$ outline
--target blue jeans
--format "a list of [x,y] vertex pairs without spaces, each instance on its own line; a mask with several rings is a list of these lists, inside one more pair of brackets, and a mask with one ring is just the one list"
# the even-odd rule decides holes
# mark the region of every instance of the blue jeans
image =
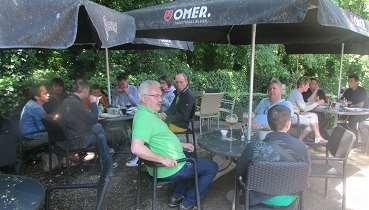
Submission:
[[98,124],[93,125],[92,130],[93,133],[89,135],[86,136],[84,140],[84,145],[83,145],[85,148],[91,145],[97,144],[97,148],[101,159],[103,161],[107,161],[111,162],[112,160],[112,158],[109,152],[109,148],[107,144],[107,140],[106,137],[105,132],[101,124],[97,123]]
[[[175,183],[175,187],[174,196],[184,196],[183,204],[186,206],[191,206],[195,205],[196,201],[196,191],[194,183],[194,173],[193,164],[189,162],[186,162],[182,169],[175,174],[167,178]],[[207,195],[208,189],[213,181],[213,179],[217,173],[218,167],[216,163],[210,160],[202,159],[197,159],[198,181],[200,196],[201,200]]]

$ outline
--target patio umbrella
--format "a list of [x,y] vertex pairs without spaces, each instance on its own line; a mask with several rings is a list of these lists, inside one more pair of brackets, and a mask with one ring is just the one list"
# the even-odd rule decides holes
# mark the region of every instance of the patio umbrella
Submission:
[[[198,1],[191,0],[187,1],[179,1],[131,11],[126,13],[136,18],[136,37],[155,38],[162,38],[206,42],[240,44],[252,44],[252,50],[250,76],[249,115],[249,124],[251,124],[252,102],[255,44],[259,43],[264,44],[321,44],[362,43],[360,50],[369,47],[369,28],[367,22],[358,16],[354,15],[349,16],[341,9],[328,0],[250,0],[246,1],[234,0],[208,0]],[[250,126],[248,132],[248,140],[251,135]],[[256,25],[258,25],[258,35],[256,38]]]
[[132,17],[87,0],[65,0],[61,1],[49,0],[15,0],[11,1],[5,1],[1,3],[0,12],[0,48],[33,48],[56,49],[63,49],[71,47],[73,45],[93,44],[98,48],[108,48],[127,43],[132,42],[135,36],[135,23]]
[[65,0],[61,1],[49,0],[15,0],[3,2],[0,8],[0,49],[29,48],[63,49],[75,46],[84,47],[104,48],[106,53],[106,68],[108,80],[108,88],[109,102],[111,102],[110,89],[110,79],[108,53],[108,48],[117,49],[154,49],[163,47],[168,48],[176,48],[186,50],[193,50],[193,44],[189,42],[168,40],[164,39],[134,39],[136,26],[133,17],[87,0]]

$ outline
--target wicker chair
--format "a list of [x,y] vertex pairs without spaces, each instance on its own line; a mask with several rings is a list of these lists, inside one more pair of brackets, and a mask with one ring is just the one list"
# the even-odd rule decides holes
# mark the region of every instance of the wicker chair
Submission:
[[[262,204],[250,207],[249,204],[249,199],[250,191],[253,191],[270,195],[287,194],[295,194],[299,196],[294,203],[287,207],[277,209],[283,209],[287,210],[294,209],[302,209],[303,205],[302,200],[303,196],[303,192],[307,189],[309,172],[309,164],[302,162],[255,162],[250,165],[248,169],[248,178],[244,181],[240,175],[239,180],[244,191],[245,201],[244,209],[247,210],[251,209],[254,210],[264,210],[273,209],[274,207],[267,206]],[[236,193],[240,193],[239,192],[236,188]]]
[[[353,146],[355,139],[355,134],[352,132],[342,127],[335,127],[332,134],[328,140],[328,142],[325,147],[326,147],[326,153],[324,158],[315,157],[311,158],[314,160],[319,160],[324,162],[324,167],[318,166],[320,167],[313,167],[317,165],[313,164],[312,170],[311,177],[324,178],[325,180],[325,196],[327,196],[328,182],[328,178],[333,178],[342,179],[343,186],[342,209],[344,210],[346,203],[346,166],[348,157],[351,150]],[[332,171],[332,167],[328,164],[334,162],[340,163],[341,169],[336,169]]]
[[[138,186],[136,202],[136,209],[140,209],[141,205],[141,183],[142,171],[141,167],[145,165],[153,168],[153,175],[152,180],[153,184],[152,205],[152,210],[156,210],[157,208],[156,204],[157,198],[157,187],[165,185],[171,183],[171,181],[167,179],[161,179],[157,178],[157,171],[159,167],[166,167],[161,164],[141,159],[139,159],[138,174],[138,180],[137,184]],[[194,183],[196,190],[196,195],[197,209],[200,210],[201,208],[200,197],[198,185],[197,164],[195,159],[189,158],[185,158],[177,160],[177,163],[184,162],[188,162],[193,164],[194,172]]]
[[208,128],[210,128],[210,119],[215,118],[217,119],[217,124],[219,129],[220,108],[221,104],[221,100],[223,97],[224,93],[206,93],[201,97],[201,101],[200,110],[195,113],[195,115],[199,117],[200,121],[200,134],[202,134],[202,126],[205,119],[208,119]]

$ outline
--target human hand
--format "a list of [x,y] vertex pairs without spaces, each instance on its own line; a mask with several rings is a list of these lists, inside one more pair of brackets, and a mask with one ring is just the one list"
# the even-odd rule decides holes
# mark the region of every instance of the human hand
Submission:
[[100,98],[93,95],[90,95],[89,98],[90,102],[93,103],[97,103],[99,99]]
[[167,114],[163,112],[160,112],[159,114],[161,119],[164,120],[167,118]]
[[173,167],[177,165],[177,161],[172,159],[166,158],[162,158],[164,159],[159,162],[166,167]]
[[189,152],[193,152],[194,150],[194,145],[190,143],[182,143],[182,145],[185,150]]
[[254,129],[259,129],[263,127],[259,124],[253,122],[251,126],[253,130]]

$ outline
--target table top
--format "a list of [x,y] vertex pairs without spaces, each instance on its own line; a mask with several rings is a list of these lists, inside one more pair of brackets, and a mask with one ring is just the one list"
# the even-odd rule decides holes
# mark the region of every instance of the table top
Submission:
[[[204,133],[200,136],[199,135],[198,142],[199,146],[213,153],[230,157],[232,157],[236,158],[241,156],[246,146],[246,141],[242,141],[241,140],[241,130],[239,129],[233,129],[233,133],[232,138],[233,136],[234,141],[229,141],[230,133],[229,128],[228,131],[227,137],[225,137],[221,134],[221,130],[217,130]],[[246,140],[247,136],[245,139]]]
[[111,122],[116,121],[123,121],[132,120],[134,116],[135,115],[131,115],[129,114],[127,115],[121,115],[113,117],[103,117],[99,116],[99,120],[102,121],[107,121]]
[[319,112],[336,114],[341,115],[352,116],[369,115],[369,109],[363,108],[355,108],[343,107],[339,109],[340,110],[330,108],[327,106],[319,106],[315,108],[314,111]]
[[45,195],[45,190],[42,184],[36,180],[32,178],[20,176],[4,174],[0,174],[0,209],[8,210],[19,209],[27,209],[31,210],[34,209],[38,209],[43,203]]

